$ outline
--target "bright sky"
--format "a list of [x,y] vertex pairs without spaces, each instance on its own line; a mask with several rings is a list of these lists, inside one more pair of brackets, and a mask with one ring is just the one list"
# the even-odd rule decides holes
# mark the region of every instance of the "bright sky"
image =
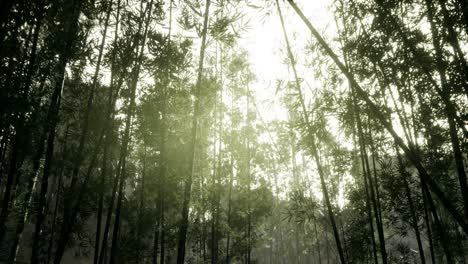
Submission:
[[[275,96],[277,79],[292,80],[293,76],[284,62],[286,56],[285,43],[277,10],[275,5],[266,8],[270,12],[268,16],[264,15],[267,10],[253,9],[248,11],[250,22],[249,31],[245,33],[239,42],[240,46],[248,51],[252,70],[256,74],[257,80],[253,85],[252,89],[256,94],[256,99],[261,117],[266,121],[277,120],[287,120],[287,111],[279,100],[279,96]],[[311,39],[311,35],[301,19],[297,15],[293,9],[284,1],[280,1],[286,27],[293,51],[296,57],[298,73],[300,78],[304,78],[306,83],[313,89],[321,86],[319,81],[315,80],[313,74],[301,64],[306,58],[296,56],[300,54],[305,54],[304,49]],[[329,8],[332,2],[331,0],[297,0],[296,2],[303,12],[317,29],[327,39],[333,39],[336,35],[335,21],[332,12]],[[314,163],[306,158],[306,162],[309,173],[302,176],[307,178],[308,188],[318,199],[322,197],[318,181],[318,177],[313,167]],[[283,173],[277,177],[280,186],[287,186],[291,179],[291,171],[284,167]],[[346,202],[344,191],[345,187],[341,186],[338,198],[339,206],[343,206]],[[298,153],[296,159],[297,164],[303,164],[302,153]],[[265,136],[267,141],[271,141],[270,136]],[[276,133],[271,130],[272,135]],[[306,89],[302,89],[307,93]]]
[[[280,96],[275,96],[277,80],[291,81],[293,76],[284,62],[286,58],[285,43],[277,10],[274,0],[250,0],[251,7],[245,7],[244,11],[246,15],[244,19],[248,21],[247,30],[242,32],[238,41],[238,47],[247,51],[251,68],[257,79],[250,87],[256,98],[256,104],[261,117],[266,122],[274,120],[287,120],[287,111],[280,101]],[[296,58],[299,77],[305,79],[305,83],[309,84],[311,89],[321,87],[320,82],[314,79],[311,69],[306,69],[303,65],[304,61],[312,59],[300,55],[305,54],[304,50],[313,37],[302,21],[285,0],[279,0],[292,48]],[[333,13],[329,8],[333,0],[295,0],[298,6],[322,35],[326,39],[333,39],[336,35],[335,23]],[[317,198],[321,199],[321,194],[316,173],[313,168],[313,162],[306,158],[306,166],[309,172],[304,175],[307,179],[310,192],[315,194]],[[191,37],[194,42],[194,56],[198,55],[199,39],[196,34],[187,32],[174,24],[173,34],[181,34],[187,37]],[[279,185],[284,187],[282,191],[288,191],[288,184],[292,178],[290,169],[284,166],[282,175],[277,175]],[[302,153],[298,153],[296,160],[299,167],[303,162]],[[259,139],[272,143],[269,135],[264,135]],[[344,203],[344,194],[340,192],[339,197],[340,206]],[[304,92],[310,94],[310,90],[303,87]],[[275,138],[275,131],[270,131]],[[178,18],[178,13],[173,15]]]
[[[280,102],[270,102],[276,91],[275,80],[280,79],[286,80],[291,78],[287,67],[284,63],[285,55],[285,43],[277,10],[275,4],[267,8],[271,13],[267,16],[263,10],[253,8],[248,11],[248,15],[250,20],[250,26],[249,31],[245,33],[240,41],[240,46],[248,51],[252,70],[256,75],[258,80],[252,89],[256,91],[258,100],[266,109],[261,109],[262,115],[266,120],[281,119],[286,119],[286,110],[278,108]],[[280,3],[285,21],[285,26],[288,32],[288,36],[293,47],[295,55],[300,54],[311,37],[308,30],[292,8],[290,8],[286,1],[280,1]],[[333,15],[327,8],[331,2],[330,0],[301,0],[296,1],[303,11],[317,28],[321,32],[334,26]],[[301,72],[301,67],[298,67],[302,78],[307,78],[307,72]],[[308,78],[308,83],[313,86],[315,80]]]

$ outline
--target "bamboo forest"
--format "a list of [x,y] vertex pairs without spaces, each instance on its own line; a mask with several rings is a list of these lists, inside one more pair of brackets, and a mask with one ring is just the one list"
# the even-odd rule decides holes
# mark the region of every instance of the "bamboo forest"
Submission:
[[443,264],[468,264],[468,0],[0,0],[0,263],[58,263],[221,264],[254,263],[277,264]]

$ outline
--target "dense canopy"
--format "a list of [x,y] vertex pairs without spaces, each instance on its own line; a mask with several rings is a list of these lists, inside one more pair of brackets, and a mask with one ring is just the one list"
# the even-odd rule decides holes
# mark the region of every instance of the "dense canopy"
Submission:
[[272,263],[376,263],[466,263],[468,259],[468,0],[244,0],[0,0],[0,263],[160,263]]

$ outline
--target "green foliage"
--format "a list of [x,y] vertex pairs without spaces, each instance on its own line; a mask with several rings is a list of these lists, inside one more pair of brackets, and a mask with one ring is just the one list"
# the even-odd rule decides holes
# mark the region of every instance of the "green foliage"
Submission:
[[[330,53],[320,40],[312,39],[293,17],[295,1],[211,1],[206,31],[203,27],[207,1],[109,0],[1,0],[0,11],[0,262],[61,263],[92,262],[94,257],[122,263],[176,263],[181,245],[185,245],[186,263],[339,263],[338,240],[349,263],[423,263],[422,251],[426,263],[465,263],[467,248],[465,223],[468,192],[466,185],[467,122],[468,69],[466,60],[468,23],[466,1],[384,0],[331,1],[329,9],[336,22],[324,32],[334,53],[348,71],[348,79],[326,54]],[[253,22],[276,21],[279,9],[285,14],[284,37],[290,38],[287,49],[279,48],[284,73],[267,82],[258,74],[257,54],[250,54],[244,45]],[[421,173],[421,166],[434,184],[430,186]],[[364,93],[351,86],[351,76],[362,89]],[[180,237],[186,220],[188,238]],[[408,151],[395,150],[395,143],[406,146]],[[389,125],[402,139],[400,143],[390,131]],[[188,219],[184,218],[183,207],[188,208]],[[30,256],[33,245],[37,255]],[[440,192],[449,198],[440,200]]]

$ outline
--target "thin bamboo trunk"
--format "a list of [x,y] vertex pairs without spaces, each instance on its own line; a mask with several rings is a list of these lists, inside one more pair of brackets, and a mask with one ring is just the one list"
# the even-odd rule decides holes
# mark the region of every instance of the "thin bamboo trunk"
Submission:
[[293,56],[286,36],[286,31],[284,27],[284,22],[282,18],[281,11],[277,1],[278,10],[281,20],[283,28],[283,32],[286,40],[288,50],[288,54],[292,63],[294,73],[296,82],[296,87],[300,96],[300,100],[304,117],[303,117],[308,128],[311,139],[311,149],[312,155],[317,165],[320,177],[320,180],[325,199],[325,202],[328,209],[328,212],[332,225],[340,259],[342,263],[345,263],[345,260],[340,241],[339,236],[331,206],[328,193],[324,179],[323,171],[322,167],[315,143],[315,141],[312,130],[309,123],[306,109],[300,88],[299,80],[295,69],[295,65]]
[[448,37],[448,41],[452,47],[454,51],[455,56],[459,63],[460,73],[464,74],[465,80],[463,86],[466,94],[468,95],[468,65],[466,60],[465,55],[460,45],[459,41],[459,37],[454,27],[454,22],[452,17],[447,9],[447,0],[438,0],[443,16],[443,24],[447,31]]
[[404,184],[405,194],[408,203],[411,216],[411,224],[413,228],[415,233],[418,246],[421,263],[422,264],[426,264],[424,250],[422,244],[421,237],[415,210],[413,200],[411,196],[411,192],[408,181],[407,182],[407,177],[410,177],[409,173],[407,173],[405,169],[403,164],[403,160],[397,147],[396,146],[396,150],[399,167],[399,172]]
[[227,228],[226,251],[226,264],[230,264],[230,249],[231,229],[231,225],[232,195],[232,191],[234,175],[234,164],[233,145],[234,141],[233,136],[234,122],[233,122],[234,98],[234,88],[231,88],[231,100],[230,121],[231,119],[230,127],[231,131],[230,132],[230,163],[229,183],[228,198],[227,221]]
[[147,148],[147,144],[145,139],[144,142],[144,153],[142,169],[140,183],[141,184],[140,189],[139,206],[137,223],[136,242],[137,240],[136,255],[136,263],[140,263],[141,253],[141,243],[142,239],[141,238],[143,234],[142,229],[142,222],[144,215],[145,205],[144,201],[145,195],[145,180],[146,170]]
[[288,2],[296,12],[306,25],[312,34],[318,41],[325,51],[332,59],[341,71],[348,79],[356,90],[358,97],[366,103],[373,117],[377,119],[383,126],[396,142],[399,147],[403,150],[405,154],[418,171],[424,183],[428,185],[435,194],[440,200],[452,217],[463,230],[468,235],[468,226],[463,217],[458,211],[451,201],[447,197],[440,187],[428,173],[422,165],[420,158],[413,148],[414,147],[408,147],[397,134],[385,116],[373,101],[369,97],[369,96],[356,81],[354,77],[346,68],[343,63],[339,60],[337,56],[302,12],[292,0],[288,0]]
[[251,127],[250,118],[250,114],[249,110],[250,106],[250,91],[249,86],[247,86],[246,119],[246,133],[245,137],[246,141],[246,146],[247,156],[246,154],[247,162],[247,172],[246,170],[247,176],[247,255],[247,264],[251,264],[252,239],[252,215],[251,192],[252,177],[251,172],[251,139],[249,135],[249,128]]
[[316,220],[314,220],[314,230],[315,234],[316,242],[318,257],[319,262],[317,263],[322,264],[321,253],[319,237],[318,235],[317,228]]
[[[453,111],[447,106],[445,106],[445,110],[449,127],[449,131],[452,147],[459,183],[464,204],[465,219],[468,219],[468,187],[466,171],[464,167],[463,156],[458,135]],[[431,27],[432,38],[436,56],[436,67],[440,78],[442,89],[442,93],[444,101],[450,101],[450,92],[445,70],[443,66],[444,61],[443,58],[443,51],[440,43],[440,39],[434,20],[434,13],[431,0],[425,0],[429,22]],[[461,128],[464,128],[464,124],[462,124]],[[467,95],[468,97],[468,90]]]
[[[102,264],[106,255],[107,246],[112,216],[113,208],[115,202],[115,198],[118,185],[118,177],[114,177],[113,185],[111,192],[111,197],[109,201],[108,208],[105,225],[104,226],[102,242],[100,247],[100,251],[98,261],[99,264]],[[114,108],[118,93],[122,84],[123,80],[123,76],[121,76],[118,82],[116,89],[115,96],[113,100],[112,109],[112,115],[109,121],[111,123],[114,118],[115,114]],[[113,124],[108,124],[110,128],[106,138],[106,141],[108,137],[110,142],[111,135],[111,131],[114,131]],[[117,171],[120,166],[120,161],[117,168]],[[104,189],[101,195],[104,196]]]
[[[362,145],[361,138],[359,138],[359,143],[361,162],[362,175],[363,175],[364,188],[366,195],[366,208],[368,221],[370,228],[370,234],[372,247],[372,251],[375,264],[378,264],[378,259],[376,242],[375,237],[374,225],[372,217],[372,212],[369,192],[369,188],[367,178],[365,175],[367,174],[364,158],[365,159],[364,155],[362,155],[362,149],[360,146]],[[355,120],[359,118],[357,108],[355,104],[353,104],[354,112],[354,118]],[[353,142],[356,146],[356,137],[357,135],[355,126],[353,124]],[[354,100],[354,94],[352,94]],[[355,153],[354,156],[358,156]],[[353,89],[350,90],[353,91]],[[356,121],[353,122],[356,123]]]
[[157,264],[158,256],[159,235],[159,230],[160,230],[159,226],[159,222],[158,220],[154,228],[153,241],[152,259],[152,264]]
[[[144,51],[149,28],[154,0],[152,0],[147,5],[144,13],[143,14],[143,18],[140,23],[139,28],[141,28],[141,24],[145,23],[145,27],[139,52],[138,53],[137,64],[134,68],[131,75],[132,80],[130,85],[131,93],[129,100],[129,106],[125,126],[125,130],[121,150],[121,166],[118,173],[119,186],[118,188],[117,203],[115,213],[115,218],[112,239],[110,260],[110,264],[117,263],[117,260],[119,248],[119,234],[123,195],[126,176],[126,162],[128,154],[128,146],[131,140],[130,136],[131,122],[134,114],[136,93],[137,85],[140,73],[141,66],[143,62]],[[145,19],[146,14],[147,18]]]
[[[65,133],[62,152],[62,162],[60,170],[57,189],[56,193],[55,202],[52,218],[51,231],[47,253],[47,263],[51,263],[50,262],[52,255],[52,250],[54,245],[55,237],[55,231],[58,215],[59,202],[63,186],[63,179],[65,172],[65,162],[68,156],[67,153],[68,151],[66,147],[68,144],[67,140],[69,133],[69,126],[67,126]],[[10,256],[14,253],[16,258],[16,253],[19,242],[19,241],[14,244],[11,249]],[[15,259],[10,259],[10,261],[14,261]]]
[[[375,264],[378,264],[377,246],[376,243],[373,219],[372,218],[373,214],[372,213],[370,197],[369,192],[369,188],[367,179],[366,175],[367,173],[364,159],[365,159],[364,155],[362,155],[362,148],[360,147],[362,144],[360,141],[359,146],[359,148],[361,153],[360,158],[361,156],[361,164],[364,187],[366,195],[366,204],[367,216],[370,228],[370,234],[371,238],[372,246],[374,261]],[[353,133],[354,138],[356,133],[354,130]],[[357,114],[357,111],[354,112]],[[354,118],[358,118],[360,117],[356,117]],[[355,129],[353,126],[353,130]],[[361,139],[358,140],[361,141]]]
[[212,181],[211,206],[211,246],[210,244],[211,250],[211,254],[210,256],[211,264],[216,264],[218,255],[216,243],[217,238],[216,237],[216,207],[217,177],[217,157],[219,153],[216,148],[218,137],[216,129],[217,121],[217,117],[218,97],[216,93],[215,98],[213,114],[214,115],[213,120],[213,124],[215,128],[213,130],[213,136],[214,140],[213,145],[213,158],[212,162],[213,166]]
[[[103,210],[104,198],[104,191],[107,174],[108,166],[108,161],[110,152],[109,147],[111,143],[111,129],[106,129],[105,141],[104,145],[102,161],[100,180],[99,185],[99,195],[97,217],[96,231],[94,252],[93,263],[98,264],[100,245],[101,227]],[[113,77],[115,56],[115,51],[111,57],[111,85],[109,88],[108,101],[109,103],[107,111],[107,118],[114,118],[108,113],[112,113],[114,108],[113,91],[114,87],[112,84]],[[100,49],[100,54],[98,60],[98,65],[102,56],[101,52],[102,53],[105,41],[109,17],[112,9],[112,3],[110,1],[106,18],[104,34]],[[120,0],[118,0],[117,8],[116,21],[116,26],[114,36],[114,41],[116,41],[118,37],[118,28],[120,12]],[[93,86],[95,86],[97,80],[98,66],[96,66],[95,75],[93,81]]]
[[48,133],[46,150],[40,189],[39,197],[36,209],[37,214],[34,232],[31,259],[31,263],[35,264],[39,262],[39,250],[42,228],[42,224],[45,217],[44,207],[45,205],[48,186],[48,180],[52,164],[56,130],[61,99],[61,94],[63,89],[65,74],[65,69],[70,59],[72,43],[74,42],[76,33],[78,29],[78,20],[82,4],[82,0],[76,0],[71,2],[68,6],[71,16],[69,20],[65,22],[66,24],[66,36],[64,48],[59,54],[58,64],[56,66],[56,77],[54,85],[54,90],[51,99],[49,109],[47,116],[47,123],[44,129],[44,135]]
[[[356,108],[357,114],[357,119],[356,117],[357,122],[358,134],[360,139],[360,143],[361,155],[364,159],[365,171],[366,180],[368,184],[372,207],[373,207],[379,241],[380,250],[383,264],[388,263],[383,226],[379,218],[379,212],[376,199],[375,192],[372,180],[369,162],[367,154],[366,143],[365,145],[364,134],[362,128],[361,118],[360,117],[355,96],[354,97],[354,103]],[[350,89],[354,91],[353,87]]]
[[160,154],[160,179],[159,196],[159,218],[158,222],[160,238],[160,264],[164,264],[165,254],[165,224],[165,190],[164,192],[166,174],[167,170],[166,151],[166,107],[167,93],[164,87],[161,113],[161,117]]
[[[111,88],[111,93],[115,92],[116,96],[111,96],[112,103],[108,105],[108,117],[100,132],[100,136],[93,150],[89,164],[87,169],[83,176],[83,181],[81,185],[77,190],[77,198],[70,196],[70,192],[64,197],[65,203],[71,206],[65,207],[64,214],[64,218],[60,232],[58,244],[54,261],[54,263],[59,263],[63,255],[67,243],[71,234],[71,230],[74,225],[84,198],[86,194],[86,188],[90,179],[93,170],[97,162],[98,156],[103,142],[110,140],[111,135],[114,130],[112,120],[114,119],[115,113],[114,109],[118,94],[123,82],[123,78],[121,77],[115,91]],[[120,161],[117,168],[120,168],[121,161]],[[107,140],[103,140],[105,136]]]
[[112,1],[108,3],[103,33],[99,48],[98,57],[94,73],[93,80],[90,93],[88,97],[86,108],[84,111],[84,117],[81,124],[81,132],[79,138],[79,143],[77,151],[75,155],[75,161],[72,168],[72,176],[70,188],[71,192],[75,191],[75,187],[78,182],[78,174],[85,157],[83,155],[85,150],[85,146],[89,132],[90,119],[90,115],[92,111],[94,99],[96,91],[98,85],[98,81],[101,65],[102,60],[104,53],[105,42],[108,28],[110,15],[112,10]]
[[[215,263],[218,263],[219,255],[219,241],[220,219],[221,197],[221,182],[222,162],[223,156],[222,151],[223,129],[224,112],[223,111],[223,74],[223,53],[222,42],[220,45],[220,52],[219,67],[220,69],[218,73],[221,86],[219,94],[218,106],[219,110],[218,130],[218,139],[219,137],[218,150],[217,165],[216,180],[217,182],[215,186],[215,223],[215,247],[216,245],[215,252],[216,254],[214,260]],[[223,3],[221,1],[221,6]]]
[[189,147],[189,157],[187,177],[184,190],[182,210],[182,218],[179,229],[177,252],[177,264],[183,264],[185,259],[186,244],[186,240],[189,222],[188,216],[191,196],[192,181],[194,166],[195,154],[197,139],[197,130],[200,112],[200,106],[203,71],[203,66],[205,54],[207,34],[209,15],[210,0],[206,0],[201,44],[198,67],[197,79],[194,94],[195,94],[194,113],[192,123],[190,144]]
[[301,105],[303,120],[307,128],[309,134],[310,140],[310,146],[309,146],[312,156],[315,161],[320,179],[321,188],[323,193],[328,213],[332,227],[339,256],[342,264],[346,263],[337,227],[335,218],[329,196],[328,191],[325,180],[325,175],[319,155],[313,128],[312,129],[307,110],[302,93],[299,80],[296,69],[294,57],[290,46],[285,27],[282,13],[279,4],[278,0],[276,2],[276,3],[282,27],[284,38],[286,42],[288,52],[288,56],[291,62],[291,65],[293,69],[295,80],[295,87],[299,96],[299,100]]
[[371,151],[372,159],[373,175],[373,179],[375,186],[376,195],[377,201],[377,207],[379,214],[379,219],[382,224],[382,207],[380,201],[380,196],[381,198],[380,191],[380,185],[378,180],[377,165],[376,167],[377,152],[375,148],[373,138],[369,127],[369,140]]
[[[4,196],[2,202],[2,209],[0,215],[0,242],[3,241],[6,230],[5,223],[8,218],[10,210],[10,203],[14,198],[16,191],[16,187],[21,175],[18,171],[19,167],[18,160],[18,156],[21,148],[23,148],[25,144],[26,124],[26,110],[22,110],[19,114],[16,127],[16,133],[13,141],[12,152],[10,156],[9,172],[8,173]],[[27,97],[28,97],[33,77],[36,64],[37,51],[39,35],[43,22],[43,7],[39,11],[37,20],[35,27],[31,51],[29,58],[25,84],[22,93],[22,99],[24,104],[27,104]],[[2,173],[0,173],[0,181],[3,181]],[[6,140],[8,137],[5,135],[1,138]],[[19,219],[24,218],[20,213]],[[14,239],[18,239],[18,234]],[[2,148],[6,151],[6,147]]]
[[432,264],[436,264],[436,262],[434,248],[433,238],[431,224],[429,217],[427,206],[427,200],[425,192],[422,190],[423,199],[424,219],[426,227],[429,244],[430,254],[431,252],[431,262]]
[[[166,136],[167,130],[166,126],[167,118],[167,110],[168,90],[169,81],[163,86],[162,91],[161,113],[160,136],[160,175],[159,200],[159,219],[158,223],[160,238],[160,264],[164,264],[165,262],[165,199],[165,184],[167,171],[166,148]],[[168,41],[171,42],[172,18],[173,6],[173,2],[174,1],[170,0],[169,13],[169,22]]]
[[[100,260],[100,250],[105,252],[106,247],[100,248],[101,242],[102,217],[104,209],[105,184],[108,173],[109,162],[108,160],[111,153],[110,149],[113,127],[112,121],[114,121],[116,100],[118,96],[122,81],[118,82],[117,88],[114,83],[116,51],[113,51],[111,55],[111,74],[108,101],[107,118],[103,133],[105,134],[105,139],[101,169],[99,194],[97,218],[95,243],[93,263],[98,264]],[[118,40],[120,18],[121,0],[118,0],[116,17],[115,21],[114,42],[115,44]],[[105,223],[109,222],[110,217],[108,216]],[[112,209],[113,203],[113,199],[112,204],[108,207]],[[104,232],[103,236],[106,238],[107,234]],[[115,183],[113,190],[115,194]],[[107,230],[109,230],[109,228],[106,224]],[[123,81],[123,78],[119,79]]]
[[[365,139],[364,135],[359,106],[357,101],[355,88],[353,87],[351,82],[349,82],[349,86],[351,93],[351,97],[353,104],[354,119],[358,131],[357,132],[363,173],[364,179],[364,186],[365,188],[367,201],[366,206],[368,213],[372,237],[371,237],[373,246],[374,260],[376,264],[378,263],[374,233],[371,204],[373,208],[379,239],[379,243],[382,260],[384,264],[388,263],[387,258],[384,233],[383,233],[382,221],[379,199],[375,194],[374,189],[366,147]],[[348,60],[347,53],[345,52],[344,60],[346,68],[351,72],[351,67]],[[374,171],[376,177],[375,166]]]
[[430,193],[428,187],[423,183],[421,183],[424,194],[425,193],[433,219],[436,228],[439,236],[440,238],[440,245],[441,245],[446,258],[446,263],[450,264],[455,263],[453,259],[452,253],[449,247],[447,236],[447,235],[437,212],[437,209],[431,194]]

